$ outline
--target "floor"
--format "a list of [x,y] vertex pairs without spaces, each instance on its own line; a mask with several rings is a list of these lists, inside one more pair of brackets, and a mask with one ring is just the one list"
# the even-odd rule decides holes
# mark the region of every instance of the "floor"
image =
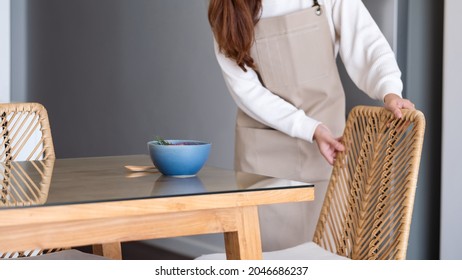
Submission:
[[187,260],[191,258],[168,251],[152,246],[150,246],[140,242],[128,242],[122,244],[122,249],[123,259],[132,260]]
[[[122,258],[125,260],[187,260],[192,258],[185,256],[181,255],[155,247],[139,242],[126,242],[122,244]],[[91,247],[87,246],[83,247],[76,248],[85,252],[91,252]]]

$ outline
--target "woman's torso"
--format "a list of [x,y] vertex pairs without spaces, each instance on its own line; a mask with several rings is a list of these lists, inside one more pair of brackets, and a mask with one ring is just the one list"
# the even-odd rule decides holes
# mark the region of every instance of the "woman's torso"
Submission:
[[[319,15],[316,7],[310,7],[285,14],[263,18],[255,25],[255,41],[251,53],[255,62],[263,84],[270,91],[306,114],[313,117],[327,125],[337,135],[342,134],[344,123],[344,95],[334,57],[334,50],[329,31],[328,17],[323,6]],[[293,137],[263,124],[254,119],[240,110],[237,118],[236,143],[236,149],[237,169],[249,172],[293,179],[301,181],[309,181],[327,179],[330,174],[330,168],[319,152],[316,145]]]

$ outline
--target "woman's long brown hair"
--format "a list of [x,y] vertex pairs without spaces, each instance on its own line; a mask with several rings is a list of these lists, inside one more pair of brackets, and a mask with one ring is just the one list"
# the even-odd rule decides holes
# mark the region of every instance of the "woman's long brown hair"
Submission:
[[219,47],[219,51],[236,62],[246,72],[245,66],[255,69],[254,61],[250,55],[250,50],[254,41],[254,27],[260,17],[261,12],[262,0],[210,0],[208,11],[208,18],[214,35]]

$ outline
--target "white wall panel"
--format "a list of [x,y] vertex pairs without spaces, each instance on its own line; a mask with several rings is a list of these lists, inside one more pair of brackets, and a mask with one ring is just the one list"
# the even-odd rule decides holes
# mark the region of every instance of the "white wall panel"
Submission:
[[10,55],[11,51],[10,34],[10,0],[0,0],[0,102],[2,103],[10,101],[10,82],[11,78],[10,69]]
[[462,36],[460,30],[460,26],[462,26],[462,18],[459,13],[462,9],[462,1],[458,0],[445,0],[445,7],[444,55],[443,102],[442,160],[441,230],[440,255],[440,259],[462,259],[462,242],[460,238],[462,235],[462,225],[460,217],[460,213],[462,213],[462,205],[459,200],[462,196],[462,146],[460,142],[462,138],[462,131],[460,128],[462,121],[462,111],[460,107],[462,103],[462,81],[461,77],[462,69]]

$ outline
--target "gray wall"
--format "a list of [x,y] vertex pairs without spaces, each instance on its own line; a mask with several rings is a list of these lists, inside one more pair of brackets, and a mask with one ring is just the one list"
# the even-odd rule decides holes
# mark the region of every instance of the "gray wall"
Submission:
[[417,108],[425,114],[426,120],[426,129],[414,209],[408,252],[408,259],[439,259],[440,192],[441,164],[441,111],[442,89],[443,14],[444,2],[428,0],[409,0],[408,28],[407,78],[405,82],[405,95],[414,102]]
[[11,94],[10,99],[13,101],[24,101],[28,100],[27,94],[28,76],[27,78],[28,50],[28,45],[27,36],[28,38],[27,25],[28,20],[27,13],[27,0],[15,0],[10,2],[11,8],[11,52]]
[[[214,143],[209,164],[224,167],[232,167],[233,154],[235,106],[227,91],[213,54],[211,33],[207,22],[205,1],[199,0],[97,0],[14,0],[12,4],[13,42],[12,101],[39,101],[48,108],[57,156],[61,158],[66,157],[146,153],[146,142],[157,135],[169,138],[186,138],[207,140]],[[398,18],[386,20],[386,16],[378,20],[394,24],[397,19],[400,28],[394,31],[392,44],[397,47],[398,62],[403,71],[405,83],[405,94],[426,114],[428,123],[408,255],[412,259],[430,259],[438,257],[440,154],[439,126],[441,119],[441,58],[442,2],[427,0],[365,0],[369,8],[375,6],[372,15],[383,9],[390,10],[390,1],[398,5]],[[355,92],[355,88],[345,76],[344,80],[349,96],[348,107],[358,104],[381,104],[370,100],[364,94]]]
[[459,14],[462,9],[462,1],[458,0],[445,0],[444,60],[443,115],[443,121],[442,134],[443,138],[442,145],[443,152],[442,163],[442,196],[441,205],[442,209],[441,218],[441,238],[440,255],[441,259],[462,259],[462,242],[459,240],[462,235],[462,226],[460,216],[462,212],[462,205],[460,201],[462,194],[461,181],[462,183],[462,165],[461,161],[462,155],[462,145],[460,145],[460,139],[462,139],[462,130],[460,129],[462,121],[462,110],[460,110],[460,104],[462,104],[462,94],[461,96],[462,82],[461,76],[462,70],[462,38],[460,28],[462,25],[462,19]]

